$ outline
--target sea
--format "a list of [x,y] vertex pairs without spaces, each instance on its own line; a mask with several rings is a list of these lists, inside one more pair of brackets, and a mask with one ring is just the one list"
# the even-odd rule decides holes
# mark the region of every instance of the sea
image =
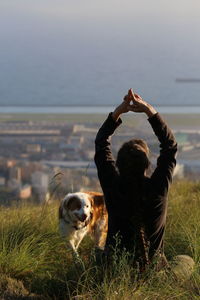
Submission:
[[[128,1],[124,7],[125,13],[121,15],[123,8],[121,4],[119,14],[115,15],[116,5],[111,5],[114,1],[106,1],[106,7],[110,7],[110,14],[106,9],[98,19],[98,6],[90,1],[86,1],[90,10],[85,10],[85,0],[81,11],[76,1],[63,1],[67,3],[72,2],[77,7],[73,16],[63,17],[63,11],[57,20],[53,7],[57,1],[44,0],[38,2],[46,3],[43,13],[52,6],[51,14],[40,19],[30,5],[26,5],[22,8],[16,4],[13,11],[11,4],[1,7],[0,12],[0,32],[1,40],[0,63],[0,113],[101,113],[109,111],[111,106],[115,106],[121,102],[129,87],[142,96],[144,100],[159,108],[161,112],[176,113],[195,113],[200,112],[200,54],[200,20],[197,9],[189,3],[188,8],[183,15],[182,7],[166,1],[166,5],[157,0],[149,6],[142,0],[138,5],[133,1]],[[149,10],[152,14],[145,15],[145,9]],[[143,9],[137,14],[137,5]],[[174,12],[174,8],[180,15],[180,19]],[[34,4],[39,10],[40,5]]]

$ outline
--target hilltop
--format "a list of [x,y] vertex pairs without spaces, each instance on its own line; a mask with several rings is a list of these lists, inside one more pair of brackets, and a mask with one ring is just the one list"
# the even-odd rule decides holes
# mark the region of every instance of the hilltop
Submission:
[[169,275],[164,279],[161,275],[153,274],[138,283],[135,279],[138,274],[128,265],[125,257],[120,261],[115,262],[115,267],[109,271],[102,266],[97,265],[93,258],[92,243],[89,239],[85,239],[80,247],[81,265],[77,266],[73,261],[62,240],[59,236],[57,226],[58,222],[57,218],[58,202],[48,205],[39,206],[23,204],[18,207],[1,208],[0,213],[1,230],[0,243],[0,299],[7,299],[99,299],[125,299],[134,299],[138,300],[147,299],[200,299],[200,273],[199,269],[200,245],[200,182],[193,182],[179,181],[174,184],[170,192],[167,225],[165,240],[165,251],[169,260],[178,254],[187,254],[193,257],[196,263],[196,268],[190,280],[185,282],[177,281],[174,277]]

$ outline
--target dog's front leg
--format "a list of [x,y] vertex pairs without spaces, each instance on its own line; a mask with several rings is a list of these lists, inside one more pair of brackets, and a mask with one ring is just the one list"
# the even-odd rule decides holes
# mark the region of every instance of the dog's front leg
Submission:
[[85,271],[85,267],[84,263],[78,253],[77,248],[78,250],[78,245],[76,245],[74,241],[69,241],[69,247],[71,248],[72,252],[73,259],[74,263],[77,268],[77,272],[84,271]]
[[78,253],[77,248],[74,241],[70,240],[69,240],[66,246],[68,248],[66,249],[71,249],[71,252],[74,258],[79,258],[79,254]]

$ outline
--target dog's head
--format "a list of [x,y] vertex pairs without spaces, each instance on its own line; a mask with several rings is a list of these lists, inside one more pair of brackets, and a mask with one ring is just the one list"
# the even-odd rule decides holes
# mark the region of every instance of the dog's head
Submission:
[[91,196],[86,193],[78,192],[74,193],[68,193],[62,201],[60,208],[60,218],[64,218],[67,221],[69,221],[75,224],[78,224],[85,223],[90,219],[92,212],[92,200]]

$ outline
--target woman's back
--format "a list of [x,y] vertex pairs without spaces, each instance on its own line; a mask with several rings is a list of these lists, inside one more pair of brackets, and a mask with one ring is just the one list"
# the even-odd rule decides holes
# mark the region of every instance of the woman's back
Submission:
[[[149,113],[150,117],[148,120],[152,128],[160,143],[160,154],[157,161],[157,165],[153,173],[150,178],[146,178],[144,167],[148,164],[138,163],[144,156],[145,148],[139,144],[130,155],[125,155],[125,163],[121,159],[120,164],[115,162],[110,147],[110,139],[116,128],[122,123],[121,119],[114,119],[111,113],[98,132],[95,142],[96,147],[95,158],[95,162],[97,167],[99,180],[103,191],[108,212],[108,235],[106,243],[106,248],[113,248],[116,244],[116,234],[121,240],[120,246],[130,251],[137,248],[142,252],[144,252],[140,245],[142,235],[148,246],[148,256],[150,260],[159,253],[163,252],[163,237],[165,228],[167,207],[167,199],[168,191],[172,178],[173,171],[176,164],[175,156],[177,151],[177,145],[174,137],[170,129],[158,113]],[[143,173],[138,171],[141,164]],[[130,161],[131,168],[127,165]],[[137,170],[133,169],[137,164]],[[131,176],[131,170],[133,170],[133,176]],[[130,145],[136,143],[131,141]],[[137,159],[134,161],[134,154]],[[138,152],[142,154],[138,156]],[[131,157],[133,153],[133,161]],[[130,146],[130,152],[132,151]]]

